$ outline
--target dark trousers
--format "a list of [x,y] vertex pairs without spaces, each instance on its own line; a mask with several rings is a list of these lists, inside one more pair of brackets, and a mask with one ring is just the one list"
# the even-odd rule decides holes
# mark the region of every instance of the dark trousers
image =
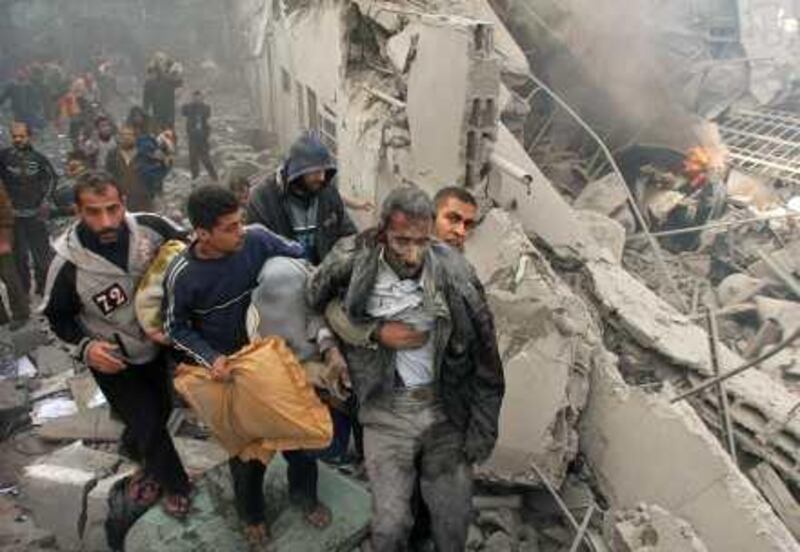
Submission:
[[105,374],[92,370],[95,379],[112,409],[122,420],[126,427],[123,436],[123,444],[133,460],[143,463],[144,472],[155,479],[167,493],[186,493],[189,489],[189,480],[166,427],[172,406],[166,365],[162,355],[144,365],[132,365],[118,374]]
[[[265,501],[263,489],[266,466],[257,459],[245,462],[236,457],[229,459],[229,465],[233,481],[236,509],[240,518],[245,524],[253,525],[265,522]],[[316,453],[312,451],[297,450],[282,452],[288,464],[287,473],[290,501],[294,504],[306,509],[315,506],[318,500],[317,495],[318,471]]]
[[[14,320],[23,321],[29,318],[30,310],[27,294],[23,288],[19,276],[18,270],[12,254],[2,254],[0,257],[0,279],[5,284],[10,303],[11,314]],[[4,325],[9,323],[9,318],[2,300],[0,298],[0,325]]]
[[31,274],[30,259],[32,256],[36,288],[36,292],[42,294],[44,289],[47,273],[51,259],[51,251],[48,232],[45,222],[37,217],[16,217],[14,227],[14,241],[13,250],[18,272],[23,289],[27,295],[30,290]]
[[196,179],[199,175],[201,162],[208,174],[213,180],[217,181],[217,174],[210,156],[208,139],[195,139],[189,138],[189,158],[190,170],[192,179]]

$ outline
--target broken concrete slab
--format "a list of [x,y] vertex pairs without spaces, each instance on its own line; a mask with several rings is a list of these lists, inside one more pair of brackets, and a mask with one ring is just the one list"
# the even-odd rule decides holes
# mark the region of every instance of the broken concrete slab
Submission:
[[68,380],[68,384],[73,398],[81,411],[89,410],[98,396],[99,388],[91,374],[86,374],[73,377]]
[[592,391],[581,425],[581,447],[603,493],[615,509],[629,509],[642,502],[657,504],[691,523],[709,550],[732,552],[787,552],[800,550],[800,546],[747,479],[743,475],[694,411],[685,404],[671,405],[663,395],[647,394],[626,384],[619,375],[614,358],[610,355],[594,366],[592,373]]
[[23,503],[32,511],[37,524],[53,532],[60,546],[67,549],[76,549],[80,546],[86,520],[85,509],[88,493],[98,480],[111,474],[121,463],[120,457],[87,448],[79,441],[72,445],[59,449],[27,466],[24,470],[21,486]]
[[740,273],[736,273],[730,275],[720,282],[716,290],[717,299],[721,307],[739,304],[749,300],[762,291],[769,283],[763,279],[755,278],[746,274]]
[[[689,369],[692,382],[713,375],[709,353],[707,332],[690,321],[618,265],[606,262],[586,262],[585,269],[591,280],[591,294],[609,324],[625,332],[642,347],[662,355],[666,365]],[[796,400],[786,388],[767,374],[757,370],[748,370],[726,381],[726,391],[730,398],[730,411],[737,430],[737,443],[753,454],[768,461],[784,476],[800,483],[800,451],[796,445],[800,440],[800,420],[792,414]],[[714,393],[707,393],[693,404],[712,427],[719,422],[720,416]],[[744,360],[725,346],[719,346],[719,365],[723,373],[744,364]]]
[[607,540],[615,552],[709,552],[689,523],[674,516],[662,507],[656,505],[640,504],[636,509],[622,512],[614,512],[608,519],[614,518],[616,521],[609,523],[607,529]]
[[[559,486],[566,474],[566,467],[576,455],[578,442],[575,426],[585,403],[588,390],[588,372],[594,348],[599,342],[592,320],[584,305],[552,270],[524,233],[523,228],[500,209],[488,212],[467,244],[466,255],[485,284],[490,305],[494,313],[506,381],[506,392],[500,414],[498,442],[490,459],[477,470],[482,478],[510,483],[536,485],[540,483],[534,466],[542,471],[550,481]],[[496,247],[498,240],[502,240],[503,248]]]
[[77,363],[66,351],[57,345],[54,344],[50,345],[44,345],[39,347],[32,351],[30,355],[38,370],[40,375],[44,377],[52,376],[69,370],[73,370]]
[[597,180],[587,183],[572,205],[576,209],[593,211],[608,216],[610,216],[627,207],[628,196],[625,190],[625,183],[620,181],[616,174],[612,172]]
[[761,462],[748,471],[748,475],[767,500],[795,538],[800,539],[800,505],[782,480],[771,466],[765,462]]
[[94,442],[109,442],[118,441],[125,426],[119,421],[111,418],[108,406],[101,406],[67,416],[47,421],[35,430],[37,435],[46,441],[70,441],[78,439]]
[[626,242],[626,229],[617,221],[605,215],[589,210],[578,210],[577,213],[579,219],[592,234],[599,246],[606,249],[610,253],[610,258],[617,262],[621,262]]
[[109,513],[109,498],[112,489],[117,482],[132,475],[137,469],[129,464],[126,468],[121,468],[114,474],[98,481],[88,494],[86,502],[84,531],[82,537],[82,550],[86,552],[106,552],[109,548],[106,531],[105,523]]
[[0,549],[4,552],[29,552],[34,549],[41,548],[50,549],[54,548],[56,543],[54,535],[50,532],[35,525],[32,519],[21,510],[17,504],[4,496],[0,496]]
[[[320,463],[319,498],[332,509],[333,523],[324,530],[312,530],[302,519],[302,513],[288,505],[288,486],[285,473],[286,463],[279,455],[270,463],[265,480],[265,492],[267,508],[267,518],[272,538],[271,550],[280,551],[301,550],[309,552],[354,549],[366,535],[370,517],[370,495],[364,487]],[[198,491],[194,498],[192,515],[183,523],[164,514],[160,508],[150,509],[130,530],[126,538],[125,550],[170,551],[185,549],[188,542],[193,552],[220,552],[246,549],[239,521],[234,510],[232,489],[229,470],[226,465],[211,470],[197,485]]]
[[11,337],[15,354],[17,358],[31,353],[39,347],[49,343],[50,337],[38,323],[32,321],[22,327],[11,332]]
[[0,425],[11,423],[19,417],[26,414],[28,407],[29,394],[26,386],[14,379],[4,379],[0,381]]

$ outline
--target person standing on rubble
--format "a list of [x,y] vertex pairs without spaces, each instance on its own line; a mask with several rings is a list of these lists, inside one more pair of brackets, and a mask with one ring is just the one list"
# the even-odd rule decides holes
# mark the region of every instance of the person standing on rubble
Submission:
[[[305,133],[292,145],[285,161],[275,174],[265,182],[255,187],[250,194],[247,210],[248,221],[261,224],[286,238],[299,241],[303,245],[305,258],[313,265],[318,265],[327,255],[339,239],[355,234],[357,230],[349,215],[335,182],[337,170],[335,162],[328,149],[315,133]],[[321,456],[324,460],[335,463],[346,463],[349,459],[347,453],[356,407],[356,398],[352,397],[346,404],[330,410],[334,421],[334,440],[328,451]],[[360,449],[360,428],[356,427],[357,449]]]
[[[431,513],[434,541],[439,551],[463,551],[471,512],[472,464],[487,460],[497,439],[499,413],[504,391],[504,378],[491,314],[480,290],[473,284],[473,272],[461,255],[431,238],[435,214],[432,202],[422,190],[406,187],[393,190],[383,203],[378,227],[341,241],[326,258],[312,278],[307,289],[310,304],[321,313],[332,299],[343,296],[344,310],[353,323],[374,323],[372,343],[355,346],[344,343],[352,383],[361,403],[359,418],[364,427],[366,465],[373,499],[371,543],[375,551],[406,550],[413,521],[411,499],[416,480],[420,481],[422,496]],[[398,323],[411,324],[417,332],[411,340],[405,331],[398,333]]]
[[192,96],[192,101],[182,106],[181,113],[186,119],[186,130],[188,141],[190,171],[192,180],[196,180],[199,175],[200,165],[202,163],[211,179],[216,182],[218,179],[217,174],[210,156],[209,146],[211,107],[204,101],[202,91],[196,90]]
[[25,293],[29,293],[31,281],[30,256],[33,259],[35,290],[38,295],[42,293],[51,256],[48,231],[45,222],[49,215],[49,201],[58,181],[58,177],[50,161],[32,146],[29,126],[23,122],[13,122],[11,128],[12,146],[0,151],[0,178],[4,183],[14,209],[14,254],[18,272]]
[[44,127],[45,123],[42,117],[42,107],[41,98],[37,89],[31,81],[29,71],[23,67],[17,70],[15,80],[8,84],[0,94],[0,106],[10,101],[12,114],[15,121],[22,122],[32,129],[40,129]]
[[[190,194],[187,204],[188,215],[196,234],[196,239],[187,250],[173,260],[165,275],[165,331],[176,348],[190,357],[192,361],[208,368],[213,378],[222,381],[228,380],[230,368],[226,358],[248,343],[246,316],[251,294],[258,284],[258,277],[266,261],[275,256],[302,258],[305,251],[300,244],[286,239],[258,225],[244,226],[242,211],[235,195],[229,190],[220,186],[210,185],[197,188]],[[246,462],[234,457],[229,462],[234,484],[237,511],[245,526],[245,532],[249,542],[258,543],[267,539],[264,508],[263,481],[266,466],[258,460]],[[285,455],[289,464],[290,495],[303,499],[307,522],[316,527],[325,527],[330,523],[331,515],[327,507],[318,501],[316,493],[316,461],[309,452],[298,451]]]
[[142,157],[137,148],[137,138],[136,131],[133,126],[126,124],[120,128],[117,139],[118,145],[108,153],[103,167],[113,176],[125,193],[127,200],[127,208],[135,212],[151,212],[153,205],[153,195],[146,185],[141,173]]
[[44,312],[54,333],[71,348],[74,356],[89,367],[99,387],[113,410],[119,414],[125,424],[121,447],[136,461],[143,463],[143,470],[130,481],[129,494],[138,505],[150,506],[164,493],[163,507],[169,515],[185,517],[190,510],[190,483],[166,427],[171,408],[171,398],[164,349],[147,337],[137,322],[133,301],[139,281],[163,243],[172,239],[185,239],[185,233],[165,218],[149,213],[126,213],[124,190],[111,175],[102,171],[90,171],[80,178],[74,189],[78,218],[55,243],[56,256],[50,270],[44,302]]
[[159,132],[167,128],[174,129],[175,119],[175,91],[183,85],[182,68],[177,62],[169,59],[162,53],[147,70],[147,76],[144,87],[143,98],[143,108],[148,115],[152,116]]
[[325,146],[314,133],[305,133],[291,146],[288,157],[273,177],[252,189],[247,208],[247,222],[262,224],[274,232],[303,244],[306,259],[316,266],[321,262],[339,239],[355,234],[357,230],[348,213],[334,181],[337,171],[335,162]]

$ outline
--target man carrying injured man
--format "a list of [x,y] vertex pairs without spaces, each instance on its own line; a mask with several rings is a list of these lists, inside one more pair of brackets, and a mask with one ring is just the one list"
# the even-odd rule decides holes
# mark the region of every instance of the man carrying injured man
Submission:
[[[471,512],[472,464],[486,460],[494,447],[504,383],[492,317],[471,267],[457,251],[432,238],[435,214],[433,204],[424,192],[412,187],[393,189],[383,204],[378,228],[341,241],[321,265],[307,286],[310,305],[322,312],[333,299],[342,298],[344,311],[353,325],[373,324],[371,342],[354,345],[346,338],[344,348],[355,392],[361,401],[360,419],[364,426],[366,466],[373,498],[372,547],[377,552],[406,550],[413,521],[411,497],[418,478],[423,498],[431,512],[433,537],[438,551],[463,551]],[[407,336],[398,341],[398,328]],[[404,330],[413,325],[413,336]]]
[[[303,250],[299,244],[276,235],[261,226],[244,226],[240,207],[236,197],[230,190],[217,186],[204,186],[193,191],[188,200],[187,212],[197,237],[190,247],[172,261],[165,276],[165,331],[175,347],[184,352],[195,362],[210,369],[212,377],[220,382],[228,380],[231,368],[227,358],[248,343],[246,316],[252,294],[264,264],[275,257],[302,258]],[[266,467],[260,460],[243,461],[236,456],[229,460],[233,481],[237,511],[244,524],[248,541],[255,546],[267,540],[263,483]],[[313,453],[306,451],[285,451],[291,496],[304,508],[306,522],[319,529],[329,524],[331,515],[327,507],[316,499],[317,465]]]

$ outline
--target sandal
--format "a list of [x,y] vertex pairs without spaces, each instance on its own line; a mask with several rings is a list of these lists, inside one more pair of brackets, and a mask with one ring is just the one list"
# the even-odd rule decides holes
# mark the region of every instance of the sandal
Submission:
[[161,494],[161,487],[153,478],[140,471],[132,475],[127,485],[127,497],[135,505],[140,507],[149,508],[157,502]]
[[330,508],[321,502],[317,502],[314,506],[307,508],[304,512],[304,521],[309,525],[320,530],[327,528],[332,523],[332,514]]
[[254,524],[249,524],[244,526],[244,534],[246,542],[251,550],[258,550],[263,548],[269,541],[269,532],[265,522]]
[[191,497],[189,493],[183,494],[179,494],[169,494],[165,496],[162,505],[163,511],[168,515],[174,518],[181,520],[185,519],[191,510]]

